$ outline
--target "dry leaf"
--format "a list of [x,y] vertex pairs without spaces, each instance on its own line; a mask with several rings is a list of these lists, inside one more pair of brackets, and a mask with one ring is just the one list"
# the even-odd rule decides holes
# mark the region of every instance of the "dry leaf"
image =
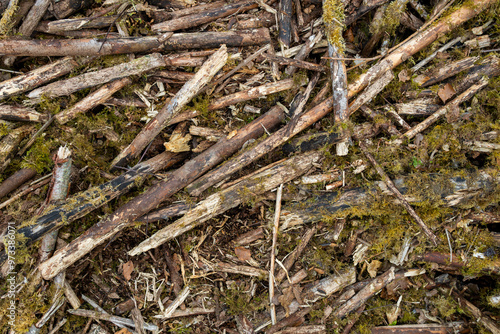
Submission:
[[250,250],[243,247],[236,247],[235,249],[235,253],[239,260],[244,262],[250,260],[251,258],[251,252]]
[[441,99],[444,103],[445,102],[455,95],[456,92],[450,83],[448,83],[446,84],[438,90],[438,95]]
[[377,272],[380,267],[382,264],[381,262],[377,260],[374,260],[368,264],[367,269],[368,274],[369,272],[370,277],[374,278],[377,276]]
[[178,133],[173,133],[170,138],[169,142],[165,143],[164,144],[166,151],[177,153],[175,152],[183,152],[190,151],[190,147],[188,143],[191,139],[192,138],[190,134],[183,135]]
[[129,261],[123,264],[123,274],[125,278],[127,281],[131,279],[131,273],[132,273],[134,269],[134,265],[132,261]]

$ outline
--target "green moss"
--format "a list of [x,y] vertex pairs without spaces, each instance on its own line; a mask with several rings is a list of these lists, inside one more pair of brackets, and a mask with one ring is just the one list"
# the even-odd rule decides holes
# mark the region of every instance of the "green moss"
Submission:
[[234,281],[230,286],[225,292],[225,294],[223,298],[224,302],[228,307],[228,313],[232,315],[248,315],[254,312],[262,310],[267,307],[269,298],[267,293],[263,292],[253,297],[248,293],[249,289],[243,284],[238,284]]
[[342,1],[338,0],[324,0],[323,3],[323,19],[325,26],[325,30],[327,38],[330,44],[336,47],[339,54],[342,54],[345,48],[345,43],[342,35],[344,26],[343,25],[345,18],[344,9],[344,5]]
[[39,137],[28,151],[21,164],[21,168],[31,168],[36,170],[40,174],[47,171],[51,169],[53,162],[50,155],[52,150],[54,149],[53,141],[48,141],[43,137]]
[[394,1],[387,5],[385,10],[380,20],[374,20],[370,27],[370,31],[372,34],[376,34],[381,31],[383,31],[391,35],[395,35],[396,29],[399,25],[401,16],[405,9],[407,1]]

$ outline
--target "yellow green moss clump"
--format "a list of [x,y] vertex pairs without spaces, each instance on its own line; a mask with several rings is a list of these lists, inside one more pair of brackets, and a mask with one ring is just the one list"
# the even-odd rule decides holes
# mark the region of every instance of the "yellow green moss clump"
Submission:
[[344,9],[344,3],[340,0],[323,0],[323,19],[325,26],[325,32],[329,43],[337,48],[339,53],[342,53],[345,47],[344,40],[342,36],[343,28],[343,23],[345,18]]
[[375,20],[372,23],[370,27],[370,32],[373,34],[384,31],[391,35],[395,33],[396,29],[399,25],[401,16],[405,9],[408,1],[406,0],[396,0],[386,6],[384,13],[381,19]]

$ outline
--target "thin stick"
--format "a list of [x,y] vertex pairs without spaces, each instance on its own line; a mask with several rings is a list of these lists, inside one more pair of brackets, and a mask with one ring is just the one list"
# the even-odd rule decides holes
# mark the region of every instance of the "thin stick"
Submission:
[[396,187],[392,181],[383,170],[375,159],[367,150],[365,145],[360,141],[359,146],[361,150],[370,161],[378,173],[382,178],[385,183],[406,209],[410,215],[414,218],[417,223],[434,244],[436,247],[439,243],[439,239],[432,232],[414,210],[399,191]]
[[269,281],[269,296],[271,317],[272,325],[276,324],[276,313],[275,304],[273,303],[274,295],[274,282],[275,260],[275,252],[276,246],[279,227],[279,221],[281,210],[281,200],[282,196],[283,184],[281,184],[277,191],[276,204],[274,223],[273,235],[271,253]]

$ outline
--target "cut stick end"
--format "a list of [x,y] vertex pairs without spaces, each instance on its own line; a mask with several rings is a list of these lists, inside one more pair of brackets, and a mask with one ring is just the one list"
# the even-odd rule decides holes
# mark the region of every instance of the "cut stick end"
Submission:
[[347,142],[341,142],[336,145],[336,152],[337,156],[345,156],[347,155],[349,151],[348,149]]

